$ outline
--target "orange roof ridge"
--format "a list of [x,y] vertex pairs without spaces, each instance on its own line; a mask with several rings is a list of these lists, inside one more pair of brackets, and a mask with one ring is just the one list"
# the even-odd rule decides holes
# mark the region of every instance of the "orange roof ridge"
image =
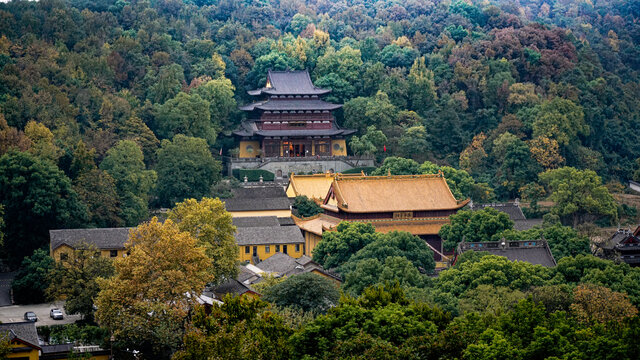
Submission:
[[341,181],[342,180],[378,180],[383,179],[387,180],[392,179],[414,179],[443,178],[444,176],[440,170],[438,174],[421,174],[399,175],[378,175],[374,176],[370,175],[352,174],[336,174],[335,180]]

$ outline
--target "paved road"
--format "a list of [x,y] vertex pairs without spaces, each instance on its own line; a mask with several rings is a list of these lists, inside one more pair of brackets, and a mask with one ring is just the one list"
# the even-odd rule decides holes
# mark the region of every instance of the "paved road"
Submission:
[[37,326],[47,325],[68,324],[80,320],[80,315],[67,315],[65,312],[63,320],[54,320],[50,318],[49,313],[50,309],[58,307],[64,312],[64,302],[56,302],[54,303],[49,303],[29,305],[16,305],[0,307],[0,322],[4,323],[25,321],[23,317],[25,312],[32,311],[37,314],[38,320],[36,323]]
[[11,300],[10,292],[12,279],[15,277],[15,272],[10,272],[8,273],[0,273],[0,306],[5,306],[12,305]]

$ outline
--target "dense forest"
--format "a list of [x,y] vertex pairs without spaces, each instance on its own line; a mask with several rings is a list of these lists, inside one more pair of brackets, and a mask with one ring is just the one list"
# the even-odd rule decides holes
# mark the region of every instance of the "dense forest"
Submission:
[[[589,233],[580,224],[616,225],[625,215],[636,220],[638,209],[617,203],[611,192],[623,192],[626,181],[640,178],[640,0],[189,0],[16,0],[0,4],[0,237],[4,269],[20,269],[12,287],[19,302],[42,300],[54,274],[63,279],[82,279],[67,303],[93,318],[95,295],[103,289],[97,320],[112,332],[113,349],[130,355],[133,348],[145,358],[201,358],[500,359],[638,359],[640,269],[590,256]],[[134,226],[149,219],[151,210],[173,207],[185,199],[226,196],[235,181],[224,181],[223,163],[238,153],[232,132],[244,118],[237,107],[251,101],[245,91],[265,86],[267,70],[308,69],[316,86],[332,89],[326,100],[345,105],[336,114],[339,125],[357,130],[348,142],[350,154],[376,157],[375,175],[443,172],[455,197],[483,202],[521,198],[529,205],[526,215],[545,216],[543,226],[520,232],[498,211],[461,211],[439,232],[449,250],[461,241],[546,239],[559,265],[553,269],[476,253],[464,254],[454,266],[431,278],[435,264],[431,252],[420,239],[401,233],[377,235],[370,224],[344,224],[324,238],[313,259],[343,275],[342,293],[314,278],[292,277],[265,286],[263,300],[229,299],[210,313],[171,314],[158,325],[147,318],[160,308],[144,308],[118,333],[117,297],[133,288],[124,282],[128,273],[144,274],[150,258],[134,251],[127,261],[144,269],[129,272],[124,261],[81,267],[82,277],[54,263],[48,252],[49,229]],[[167,247],[154,256],[180,262],[194,249],[201,232],[154,220],[141,226]],[[134,285],[152,293],[182,295],[204,286],[205,252],[194,255],[194,275],[178,290],[149,286],[153,279],[143,278]],[[207,199],[227,221],[229,249],[234,229],[219,200]],[[298,212],[319,210],[298,199]],[[215,218],[198,207],[203,220]],[[86,253],[83,262],[101,261]],[[232,255],[227,266],[236,269]]]
[[[598,184],[638,179],[640,95],[640,3],[636,1],[306,1],[298,0],[276,1],[80,1],[44,0],[0,3],[0,156],[0,198],[7,237],[15,240],[5,246],[5,256],[20,258],[46,243],[47,229],[83,226],[133,226],[148,218],[148,208],[171,206],[181,199],[219,194],[223,157],[235,155],[232,131],[243,118],[236,106],[248,102],[246,90],[264,86],[267,69],[308,69],[316,85],[332,89],[328,100],[345,104],[337,115],[340,125],[358,130],[349,143],[351,154],[375,155],[379,161],[394,156],[462,171],[482,187],[460,193],[477,201],[520,198],[536,200],[548,194],[550,185],[537,177],[541,172],[566,166],[588,171]],[[600,211],[614,222],[617,215],[610,210]]]

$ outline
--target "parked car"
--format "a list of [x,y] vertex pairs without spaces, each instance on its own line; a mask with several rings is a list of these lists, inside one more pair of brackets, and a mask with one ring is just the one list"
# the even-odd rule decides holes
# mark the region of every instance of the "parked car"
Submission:
[[33,322],[37,322],[38,319],[35,313],[33,312],[25,312],[24,316],[24,320]]
[[63,318],[63,313],[60,309],[56,308],[50,310],[50,317],[55,320],[62,320]]

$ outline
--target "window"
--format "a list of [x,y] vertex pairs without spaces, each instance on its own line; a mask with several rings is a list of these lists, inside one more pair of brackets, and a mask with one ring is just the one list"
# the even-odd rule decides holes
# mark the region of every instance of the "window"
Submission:
[[275,245],[275,252],[280,252],[280,245]]
[[245,246],[245,254],[249,254],[250,252],[250,248],[249,246]]
[[330,145],[329,141],[323,140],[317,140],[315,144],[315,154],[321,156],[327,156],[331,155],[330,152]]
[[117,257],[118,255],[118,251],[116,250],[110,250],[110,257]]
[[268,245],[266,246],[265,247],[265,253],[270,253],[270,246]]
[[61,253],[60,256],[60,260],[63,261],[68,259],[68,254],[66,253]]
[[289,122],[289,127],[306,127],[306,122]]
[[296,244],[295,246],[295,250],[296,252],[300,252],[300,244]]

